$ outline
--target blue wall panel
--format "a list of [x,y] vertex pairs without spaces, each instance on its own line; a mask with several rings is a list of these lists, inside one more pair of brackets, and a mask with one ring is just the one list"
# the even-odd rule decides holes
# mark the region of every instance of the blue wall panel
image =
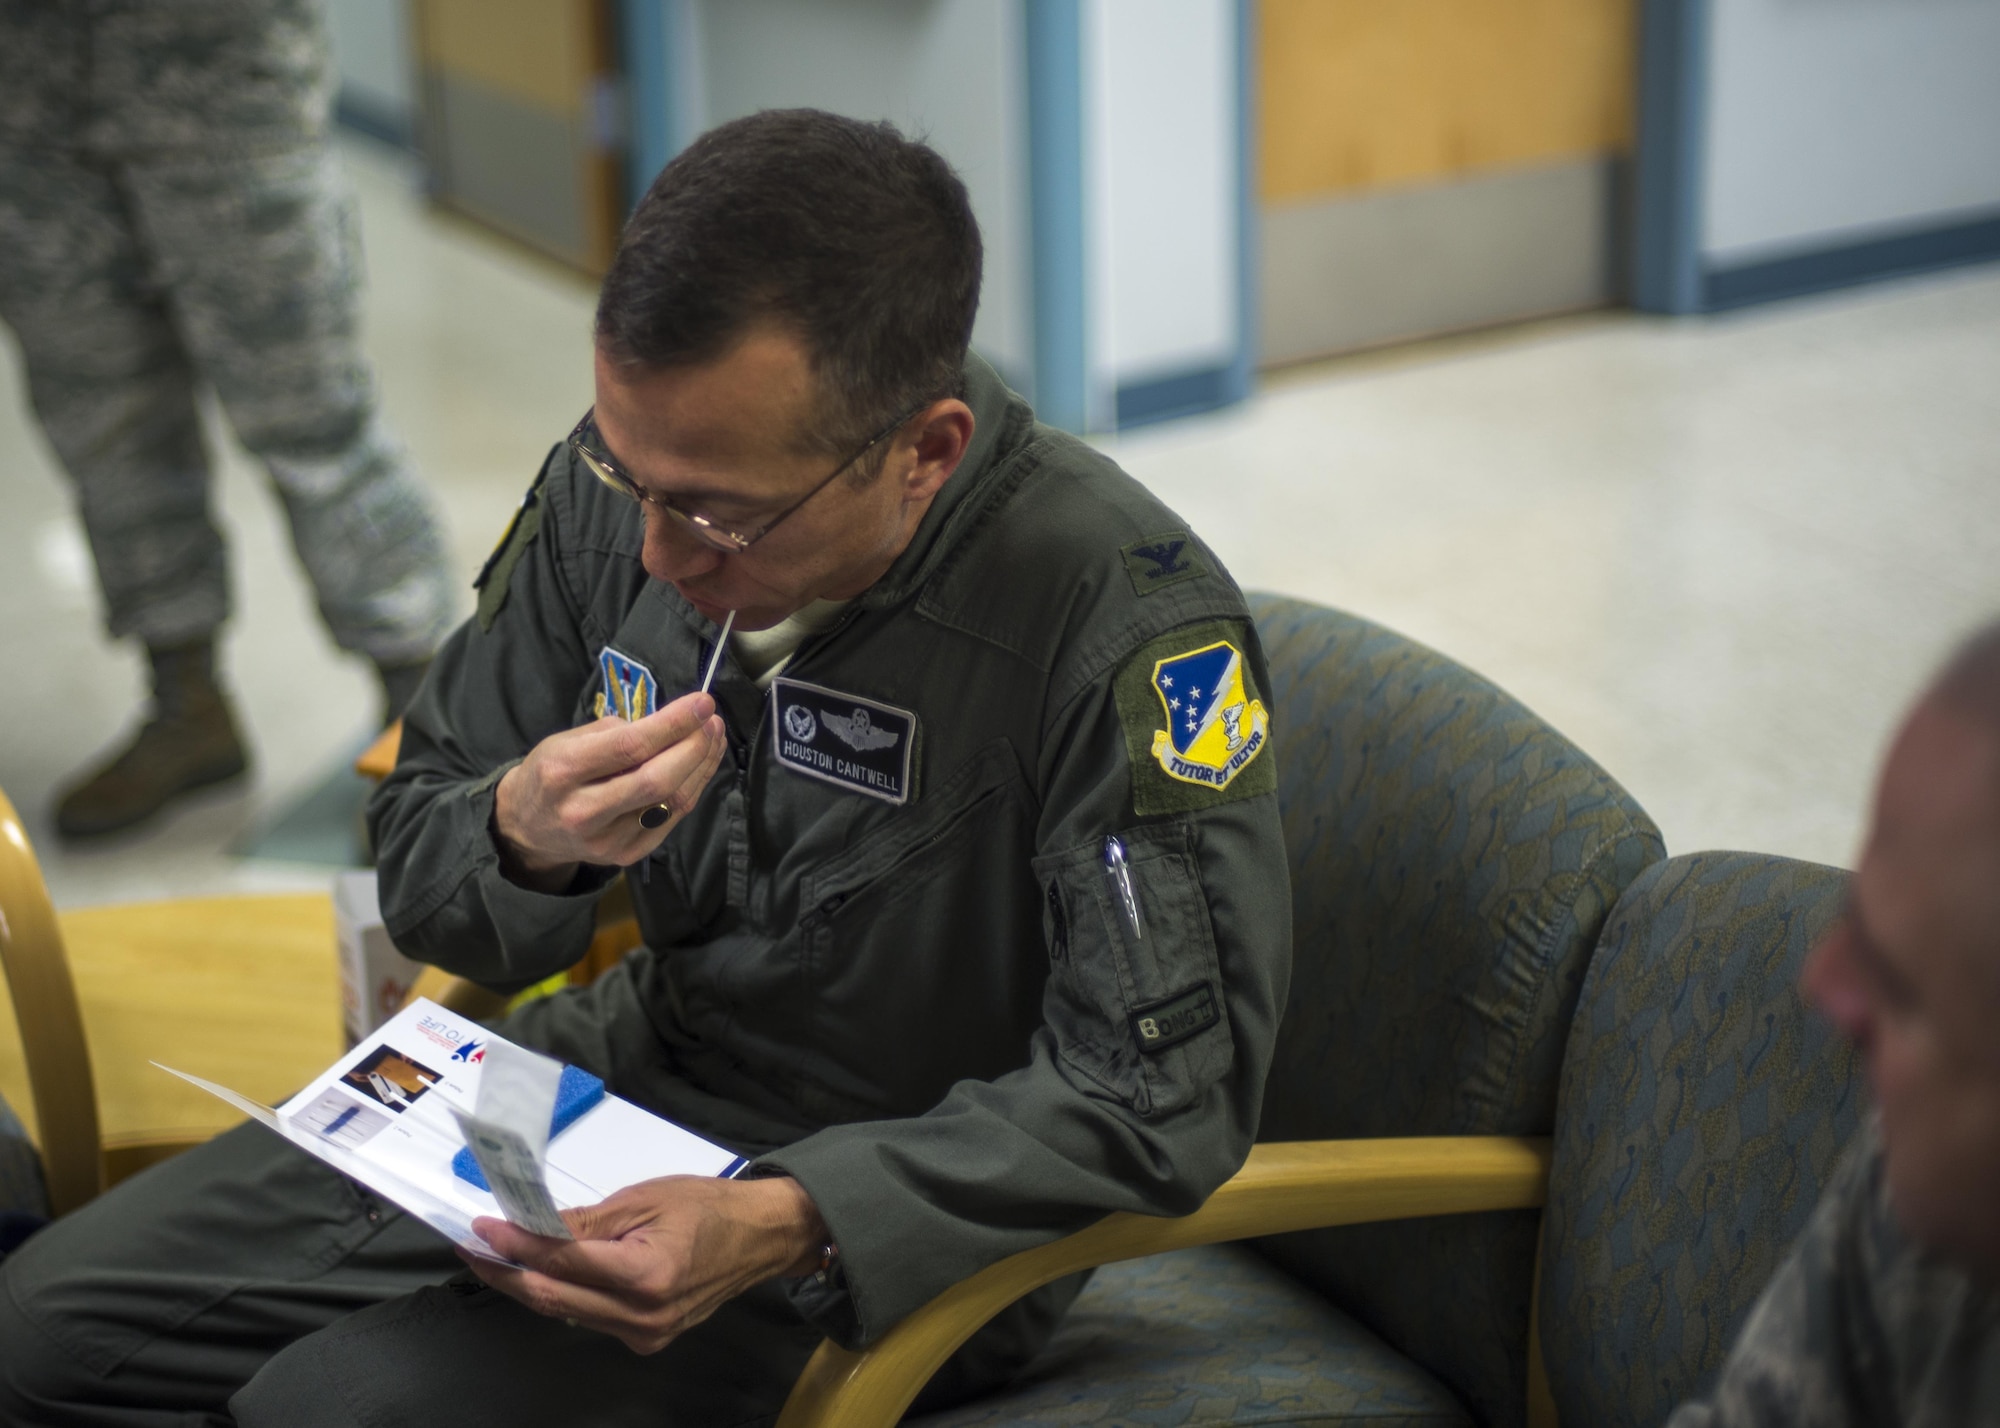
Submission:
[[1703,281],[1703,309],[1719,311],[1887,278],[2000,258],[2000,216],[1866,241],[1843,244],[1803,254],[1707,271]]
[[672,127],[673,100],[669,79],[669,0],[619,0],[620,58],[626,85],[627,121],[627,188],[628,208],[637,202],[676,149]]
[[1081,22],[1080,0],[1027,0],[1026,9],[1034,338],[1033,400],[1042,419],[1070,431],[1084,431],[1087,415],[1087,379]]
[[1700,201],[1705,108],[1708,0],[1644,0],[1641,13],[1637,162],[1632,269],[1634,306],[1650,312],[1681,314],[1702,310]]
[[1256,61],[1257,18],[1255,0],[1236,0],[1238,57],[1237,76],[1238,170],[1237,198],[1238,262],[1238,346],[1222,398],[1222,405],[1240,401],[1249,395],[1254,381],[1254,358],[1259,340],[1257,144],[1256,103],[1258,76]]

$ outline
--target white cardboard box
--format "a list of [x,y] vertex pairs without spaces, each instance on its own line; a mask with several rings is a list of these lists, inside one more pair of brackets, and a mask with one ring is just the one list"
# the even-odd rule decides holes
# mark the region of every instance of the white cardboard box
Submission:
[[350,1046],[359,1042],[397,1013],[423,966],[399,953],[388,936],[380,911],[375,871],[343,871],[336,876],[332,897],[340,956],[341,989],[346,1033]]

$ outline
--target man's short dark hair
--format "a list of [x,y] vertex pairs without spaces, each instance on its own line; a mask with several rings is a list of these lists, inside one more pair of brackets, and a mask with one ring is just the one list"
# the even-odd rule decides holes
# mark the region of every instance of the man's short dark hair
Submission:
[[630,219],[602,288],[596,318],[597,341],[614,361],[655,368],[702,363],[718,356],[750,326],[774,319],[802,339],[821,387],[820,421],[803,438],[822,449],[851,447],[916,405],[962,391],[963,366],[979,295],[983,248],[964,185],[936,150],[903,137],[893,126],[802,109],[768,111],[724,124],[703,134],[661,171]]

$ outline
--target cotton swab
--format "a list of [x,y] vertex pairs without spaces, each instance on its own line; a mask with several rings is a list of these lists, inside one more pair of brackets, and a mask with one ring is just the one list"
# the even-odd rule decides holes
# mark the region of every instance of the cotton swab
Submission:
[[[736,611],[732,610],[728,613],[717,637],[711,657],[697,693],[708,693],[720,663],[733,623]],[[659,828],[673,816],[669,805],[659,804],[643,810],[640,816],[641,825],[648,830]]]
[[709,662],[698,692],[707,693],[716,674],[723,651],[733,626],[735,611],[731,610],[727,614],[719,633]]

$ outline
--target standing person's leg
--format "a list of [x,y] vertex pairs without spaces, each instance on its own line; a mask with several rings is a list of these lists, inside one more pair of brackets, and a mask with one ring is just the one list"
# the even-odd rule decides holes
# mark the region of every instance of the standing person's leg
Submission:
[[60,150],[0,145],[0,313],[21,345],[32,408],[74,486],[104,596],[107,629],[114,638],[138,636],[150,651],[154,680],[153,714],[134,740],[59,800],[58,829],[72,836],[112,831],[148,817],[177,793],[240,774],[246,762],[231,710],[213,675],[213,634],[229,612],[226,556],[209,508],[209,467],[195,402],[195,379],[134,231],[130,209],[111,171]]
[[358,342],[359,247],[353,201],[335,158],[324,142],[310,142],[259,156],[154,159],[125,170],[146,247],[161,270],[182,339],[245,445],[267,465],[289,517],[295,548],[314,586],[321,612],[339,646],[371,658],[382,677],[388,715],[397,714],[452,618],[447,556],[433,502],[378,418],[372,372]]

